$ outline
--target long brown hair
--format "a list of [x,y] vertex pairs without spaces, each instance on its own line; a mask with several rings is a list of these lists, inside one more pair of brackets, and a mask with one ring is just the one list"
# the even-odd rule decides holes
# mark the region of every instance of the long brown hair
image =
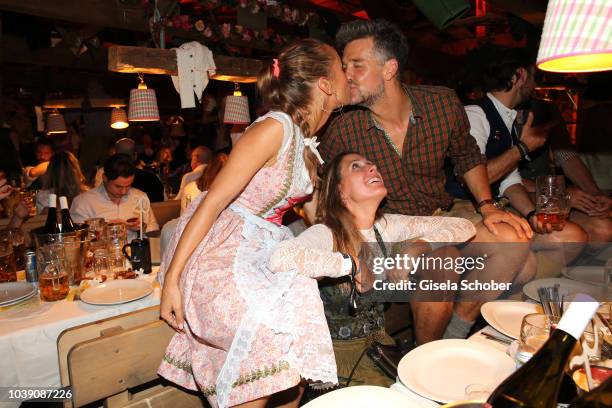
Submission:
[[[343,158],[350,154],[359,154],[354,152],[344,152],[339,154],[327,164],[323,172],[317,207],[317,222],[325,225],[331,229],[334,242],[334,250],[352,255],[354,257],[359,257],[363,245],[364,238],[355,224],[353,216],[346,207],[342,199],[339,186],[342,180],[341,173],[341,165]],[[381,206],[377,210],[375,218],[377,220],[381,218],[383,214]]]
[[63,151],[55,153],[51,159],[46,172],[42,179],[43,188],[59,196],[66,196],[69,203],[80,193],[87,190],[86,180],[82,172],[77,158],[72,153]]
[[[328,46],[322,42],[314,39],[303,39],[295,42],[284,49],[278,56],[278,76],[274,76],[274,63],[265,64],[258,77],[257,87],[264,106],[268,109],[274,109],[287,113],[300,128],[306,138],[312,136],[310,127],[307,120],[308,116],[316,112],[309,112],[312,99],[312,92],[320,77],[329,77],[334,56],[329,51]],[[310,149],[304,149],[304,159],[314,183],[316,180],[316,173],[317,161]]]
[[228,159],[228,155],[225,153],[218,153],[209,164],[207,164],[200,178],[198,179],[197,184],[199,190],[204,191],[208,190],[210,186],[222,168],[226,163]]

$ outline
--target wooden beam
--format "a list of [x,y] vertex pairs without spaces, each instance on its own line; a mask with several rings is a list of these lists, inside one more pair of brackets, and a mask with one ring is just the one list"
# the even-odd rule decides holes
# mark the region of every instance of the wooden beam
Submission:
[[[177,75],[178,73],[176,54],[174,50],[139,47],[119,46],[113,46],[108,49],[108,69],[115,72],[172,75]],[[216,74],[210,78],[213,79],[224,80],[238,82],[255,82],[257,75],[261,69],[262,65],[261,60],[218,55],[214,55],[215,64],[217,69]]]
[[[0,10],[4,10],[46,18],[99,26],[145,32],[149,31],[147,10],[138,2],[131,2],[134,6],[121,6],[119,2],[110,0],[81,0],[77,1],[71,0],[0,0]],[[164,4],[168,0],[163,0]]]

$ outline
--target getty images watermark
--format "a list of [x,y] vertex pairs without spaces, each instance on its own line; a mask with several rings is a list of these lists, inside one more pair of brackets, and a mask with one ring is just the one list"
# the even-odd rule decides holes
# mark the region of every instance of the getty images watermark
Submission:
[[484,271],[487,254],[476,257],[434,257],[423,254],[416,257],[405,254],[397,254],[393,257],[373,257],[372,262],[372,272],[375,278],[372,284],[373,290],[402,290],[414,291],[418,289],[426,291],[455,291],[459,290],[474,291],[488,290],[501,291],[509,290],[512,284],[511,282],[498,282],[492,279],[481,281],[477,279],[473,281],[461,280],[459,282],[448,279],[442,281],[424,278],[420,279],[401,278],[396,281],[390,279],[391,274],[414,276],[418,271],[424,275],[429,271],[452,271],[460,276],[467,271]]

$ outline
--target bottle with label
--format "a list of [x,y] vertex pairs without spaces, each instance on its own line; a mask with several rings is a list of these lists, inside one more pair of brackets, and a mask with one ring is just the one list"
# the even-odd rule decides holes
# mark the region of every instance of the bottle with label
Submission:
[[56,206],[57,196],[54,194],[49,194],[49,200],[47,210],[48,210],[47,217],[44,228],[44,233],[49,234],[57,234],[61,232],[57,218],[57,211]]
[[560,386],[567,361],[576,343],[599,306],[598,302],[586,295],[578,294],[575,298],[546,342],[528,361],[499,385],[492,393],[487,401],[493,408],[527,407],[540,408],[555,408]]
[[71,218],[68,207],[67,199],[64,195],[59,198],[61,210],[61,232],[63,233],[72,232],[76,230],[73,220]]

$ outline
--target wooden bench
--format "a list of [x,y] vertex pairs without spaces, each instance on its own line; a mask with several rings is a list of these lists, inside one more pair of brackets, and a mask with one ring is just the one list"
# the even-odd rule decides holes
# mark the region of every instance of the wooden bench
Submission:
[[61,333],[58,339],[58,351],[61,382],[63,386],[70,386],[72,391],[72,400],[65,403],[65,407],[79,407],[96,402],[102,401],[105,408],[130,407],[162,407],[166,406],[187,407],[201,407],[206,406],[199,394],[181,389],[164,382],[156,373],[166,348],[174,332],[167,324],[159,319],[159,307],[155,306],[119,316],[72,328]]

